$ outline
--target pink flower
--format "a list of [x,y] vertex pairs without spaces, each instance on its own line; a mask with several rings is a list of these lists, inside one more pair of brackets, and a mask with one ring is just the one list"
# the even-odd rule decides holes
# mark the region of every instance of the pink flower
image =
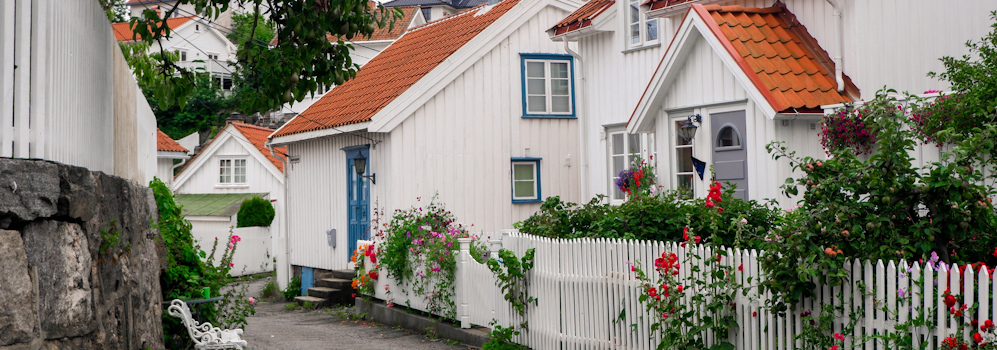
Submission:
[[390,288],[389,287],[388,285],[385,285],[384,288],[386,291]]
[[842,334],[838,333],[836,333],[832,336],[836,339],[840,341],[844,341],[845,339],[845,338]]
[[829,350],[838,350],[838,346],[837,345],[833,345]]
[[256,300],[252,297],[249,297],[248,300],[250,305],[254,305]]
[[746,224],[749,222],[745,219],[747,218],[742,218],[741,221],[742,224]]
[[234,263],[230,263],[229,265],[230,267],[234,267]]

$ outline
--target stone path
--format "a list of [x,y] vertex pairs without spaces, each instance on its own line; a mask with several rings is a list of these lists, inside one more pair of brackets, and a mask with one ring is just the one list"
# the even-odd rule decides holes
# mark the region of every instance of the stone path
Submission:
[[[343,317],[346,309],[323,309],[308,311],[285,309],[286,302],[269,302],[261,301],[256,304],[256,315],[250,317],[243,338],[247,341],[251,350],[270,349],[279,350],[306,349],[394,349],[417,350],[465,350],[470,348],[463,345],[449,345],[445,341],[428,339],[425,335],[404,330],[397,330],[387,326],[373,324],[369,322],[351,321]],[[251,289],[251,295],[258,295],[259,287]],[[258,283],[252,283],[250,287],[255,287]]]

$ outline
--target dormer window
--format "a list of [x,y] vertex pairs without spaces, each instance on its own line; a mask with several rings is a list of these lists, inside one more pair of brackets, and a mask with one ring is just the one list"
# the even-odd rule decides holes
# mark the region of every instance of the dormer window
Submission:
[[658,41],[659,32],[658,25],[658,20],[654,18],[647,18],[646,14],[641,9],[641,0],[628,0],[627,16],[627,26],[626,30],[628,39],[628,45],[631,47],[638,47],[650,44],[656,44]]

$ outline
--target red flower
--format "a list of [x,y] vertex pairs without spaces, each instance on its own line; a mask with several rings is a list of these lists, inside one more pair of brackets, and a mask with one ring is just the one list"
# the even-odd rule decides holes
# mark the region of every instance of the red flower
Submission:
[[957,303],[957,299],[952,295],[947,293],[950,291],[946,290],[944,301],[944,302],[948,307],[952,308]]
[[738,268],[738,271],[743,271],[743,263],[741,263]]
[[695,236],[694,239],[695,243],[700,243],[701,241],[701,237],[699,236]]
[[373,271],[368,272],[368,276],[373,280],[377,280],[378,278],[378,272],[375,270],[371,270]]
[[706,201],[705,205],[707,208],[711,208],[715,206],[715,204],[708,198]]
[[677,286],[677,289],[679,293],[683,293],[683,284],[682,286],[681,284]]
[[722,213],[724,209],[719,207],[718,207],[717,211],[718,213]]
[[689,239],[688,231],[688,227],[685,227],[683,230],[683,240],[688,241]]
[[755,317],[757,317],[757,312],[752,312],[752,316]]
[[980,333],[975,333],[974,332],[973,339],[976,343],[980,343],[983,342],[983,339]]

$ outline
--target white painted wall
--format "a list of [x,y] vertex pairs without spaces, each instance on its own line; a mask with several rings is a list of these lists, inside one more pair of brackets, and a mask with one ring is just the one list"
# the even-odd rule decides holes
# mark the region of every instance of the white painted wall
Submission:
[[[223,32],[211,28],[207,22],[200,18],[194,18],[171,33],[171,39],[163,41],[163,48],[168,51],[183,50],[187,52],[187,61],[176,62],[179,66],[187,68],[200,68],[214,75],[230,75],[235,68],[228,63],[236,61],[235,53],[236,47],[225,37]],[[209,54],[218,56],[217,60],[208,59]],[[157,44],[149,50],[158,50]],[[204,62],[194,62],[199,60]]]
[[230,232],[234,235],[238,235],[241,239],[236,248],[232,261],[233,266],[230,272],[233,276],[240,276],[272,271],[274,267],[271,250],[271,227],[253,227],[235,228],[236,222],[236,217],[196,216],[186,216],[192,227],[191,233],[199,247],[209,255],[216,238],[218,243],[214,261],[216,265],[224,252]]
[[185,148],[186,148],[191,154],[200,143],[199,138],[199,132],[195,132],[175,141],[180,145]]
[[[511,157],[541,157],[542,197],[560,195],[563,200],[580,202],[578,159],[579,119],[522,119],[520,53],[564,53],[562,44],[551,42],[544,31],[569,13],[548,6],[509,36],[495,41],[496,46],[389,133],[343,135],[289,144],[289,153],[301,161],[289,165],[288,176],[289,259],[291,264],[327,269],[345,269],[350,254],[347,250],[346,163],[344,147],[375,143],[365,137],[379,141],[370,152],[370,170],[377,174],[377,184],[371,186],[371,205],[390,215],[395,210],[426,204],[434,196],[463,223],[474,233],[496,232],[528,217],[539,209],[540,203],[511,204]],[[337,228],[338,239],[337,248],[327,246],[325,230]]]

